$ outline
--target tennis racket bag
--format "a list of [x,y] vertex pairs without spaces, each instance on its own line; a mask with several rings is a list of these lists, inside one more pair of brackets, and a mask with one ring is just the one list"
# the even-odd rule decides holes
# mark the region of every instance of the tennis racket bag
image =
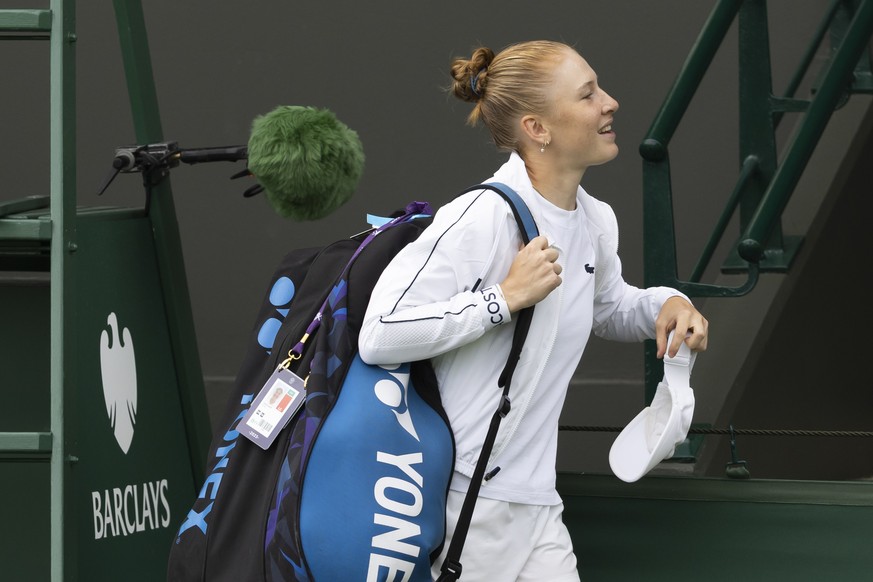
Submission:
[[445,502],[454,462],[454,440],[440,401],[436,379],[429,361],[406,363],[394,368],[366,365],[357,354],[358,335],[372,289],[388,262],[431,223],[429,204],[415,202],[378,229],[319,248],[295,250],[284,257],[275,272],[261,306],[234,388],[209,450],[207,468],[209,472],[170,549],[167,581],[329,582],[351,580],[382,580],[431,581],[431,564],[441,553],[445,535]]

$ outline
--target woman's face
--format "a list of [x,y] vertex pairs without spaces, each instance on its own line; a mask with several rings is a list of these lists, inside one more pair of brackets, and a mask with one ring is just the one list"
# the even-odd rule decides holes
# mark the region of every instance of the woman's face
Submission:
[[566,57],[555,66],[551,98],[552,108],[543,117],[545,126],[550,130],[551,140],[546,152],[559,157],[575,169],[584,169],[590,166],[602,164],[615,158],[618,153],[615,133],[612,129],[613,116],[619,104],[599,86],[595,72],[581,56],[573,50],[567,49]]

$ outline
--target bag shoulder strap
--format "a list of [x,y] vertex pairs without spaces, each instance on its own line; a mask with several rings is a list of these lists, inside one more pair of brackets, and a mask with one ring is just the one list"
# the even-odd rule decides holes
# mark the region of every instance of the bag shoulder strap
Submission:
[[[474,508],[482,482],[493,478],[501,468],[497,467],[485,476],[485,471],[497,434],[500,422],[510,411],[511,403],[508,395],[511,378],[517,365],[533,314],[534,305],[520,311],[517,315],[512,345],[507,362],[497,384],[503,389],[501,401],[493,416],[462,507],[446,557],[442,565],[438,582],[453,582],[459,579],[462,571],[460,558],[471,521]],[[487,189],[497,192],[508,202],[511,207],[525,244],[538,235],[537,226],[529,209],[521,197],[511,188],[505,184],[497,182],[488,182],[465,189],[461,194],[475,190]]]

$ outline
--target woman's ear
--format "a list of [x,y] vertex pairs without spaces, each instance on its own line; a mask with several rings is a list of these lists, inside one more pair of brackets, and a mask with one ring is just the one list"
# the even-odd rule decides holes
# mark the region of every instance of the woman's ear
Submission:
[[537,116],[531,115],[526,115],[521,118],[520,123],[523,134],[534,143],[537,144],[547,143],[551,141],[550,136],[550,131],[545,127]]

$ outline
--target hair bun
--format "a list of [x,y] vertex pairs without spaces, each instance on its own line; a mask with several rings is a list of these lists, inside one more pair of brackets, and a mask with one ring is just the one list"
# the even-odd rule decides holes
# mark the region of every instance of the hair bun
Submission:
[[454,59],[451,70],[454,81],[452,89],[455,96],[462,100],[469,102],[475,102],[482,98],[487,84],[487,70],[495,55],[492,49],[485,47],[480,47],[474,51],[470,59]]

